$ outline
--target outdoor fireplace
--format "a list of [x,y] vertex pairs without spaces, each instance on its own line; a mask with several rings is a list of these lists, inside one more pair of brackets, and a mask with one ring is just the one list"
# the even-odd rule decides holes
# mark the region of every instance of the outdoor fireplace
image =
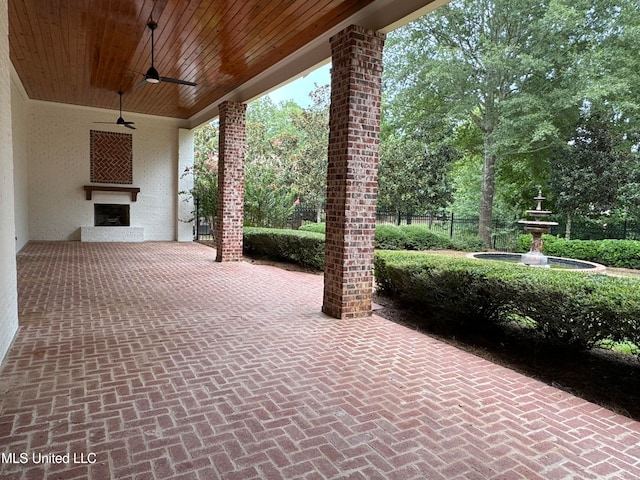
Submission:
[[112,227],[121,226],[130,226],[130,205],[126,204],[94,204],[94,226],[108,226]]

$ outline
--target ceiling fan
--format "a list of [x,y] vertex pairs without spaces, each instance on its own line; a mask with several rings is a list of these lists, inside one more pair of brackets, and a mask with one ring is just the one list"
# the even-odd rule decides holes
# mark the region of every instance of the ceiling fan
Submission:
[[136,123],[123,120],[122,111],[122,98],[123,92],[118,90],[119,100],[119,116],[116,122],[93,122],[95,123],[108,124],[121,125],[127,128],[132,129],[137,129],[133,125]]
[[150,83],[155,84],[160,82],[171,83],[190,86],[196,86],[196,83],[185,80],[160,76],[154,65],[154,32],[157,28],[158,24],[151,19],[147,25],[151,32],[151,65],[145,74],[141,74],[144,76],[144,80],[137,84],[137,87],[141,87],[146,83]]

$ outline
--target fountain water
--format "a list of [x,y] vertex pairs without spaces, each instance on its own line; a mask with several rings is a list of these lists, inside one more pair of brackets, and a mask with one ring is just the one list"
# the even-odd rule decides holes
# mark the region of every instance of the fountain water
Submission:
[[535,267],[549,268],[548,259],[542,252],[543,243],[542,234],[549,233],[552,226],[558,226],[557,222],[541,220],[551,215],[552,211],[542,210],[542,201],[546,199],[542,195],[541,189],[538,194],[534,199],[537,203],[535,210],[527,210],[526,213],[528,216],[533,217],[533,220],[521,220],[517,222],[523,224],[525,232],[533,234],[529,252],[521,256],[520,263],[530,266]]

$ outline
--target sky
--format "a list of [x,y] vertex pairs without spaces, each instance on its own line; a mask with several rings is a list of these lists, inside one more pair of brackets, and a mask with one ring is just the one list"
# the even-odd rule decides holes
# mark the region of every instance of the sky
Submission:
[[330,83],[330,72],[331,64],[329,63],[315,70],[304,77],[296,80],[268,94],[269,97],[277,104],[284,101],[292,100],[302,107],[308,107],[311,103],[311,99],[308,94],[315,89],[315,84],[322,86]]

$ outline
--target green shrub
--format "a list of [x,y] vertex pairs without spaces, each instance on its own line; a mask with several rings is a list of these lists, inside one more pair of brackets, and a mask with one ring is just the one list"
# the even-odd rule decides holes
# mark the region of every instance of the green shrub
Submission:
[[[517,242],[516,251],[520,253],[525,253],[529,251],[532,238],[532,234],[523,234],[518,237]],[[547,236],[543,234],[543,241],[547,241]]]
[[404,249],[409,250],[427,250],[450,249],[452,248],[452,243],[448,236],[436,233],[429,229],[427,225],[416,224],[399,226],[398,228],[404,232],[405,236],[405,244]]
[[451,242],[451,249],[460,251],[473,252],[478,252],[484,250],[484,246],[482,241],[479,237],[475,236],[468,236],[461,238],[454,238]]
[[376,226],[375,235],[375,248],[379,249],[400,250],[405,248],[406,240],[405,232],[398,227],[393,225],[382,224]]
[[598,242],[598,253],[599,263],[613,267],[636,269],[640,269],[640,241],[626,240],[602,240]]
[[[450,249],[465,251],[478,251],[482,249],[482,241],[476,236],[471,236],[460,239],[450,240],[447,235],[430,230],[427,225],[417,224],[396,226],[387,224],[381,224],[376,226],[375,241],[375,248],[379,249],[394,250],[417,250]],[[326,229],[326,223],[305,223],[298,230],[312,232],[325,233]]]
[[[546,255],[577,259],[599,263],[610,267],[621,268],[640,269],[640,241],[626,240],[566,240],[550,235],[543,235],[543,251]],[[521,235],[518,240],[518,249],[522,252],[528,251],[532,235]]]
[[316,223],[311,222],[307,223],[302,224],[299,229],[301,231],[307,231],[319,233],[325,233],[326,229],[326,223],[322,222],[323,223]]
[[446,249],[467,250],[469,247],[472,251],[478,242],[470,242],[464,241],[452,242],[446,234],[437,233],[430,229],[427,225],[421,224],[416,224],[396,226],[386,224],[376,225],[375,242],[375,248],[387,250],[433,250]]
[[243,235],[244,252],[251,255],[259,255],[275,260],[295,263],[310,269],[321,271],[324,267],[324,253],[325,243],[323,234],[314,232],[251,227],[245,227]]
[[640,283],[636,280],[573,272],[528,268],[521,265],[411,252],[378,251],[375,255],[375,277],[379,288],[383,293],[397,298],[403,302],[423,309],[430,314],[461,325],[477,322],[487,325],[511,322],[516,319],[527,324],[547,340],[568,347],[582,349],[608,342],[640,344]]

